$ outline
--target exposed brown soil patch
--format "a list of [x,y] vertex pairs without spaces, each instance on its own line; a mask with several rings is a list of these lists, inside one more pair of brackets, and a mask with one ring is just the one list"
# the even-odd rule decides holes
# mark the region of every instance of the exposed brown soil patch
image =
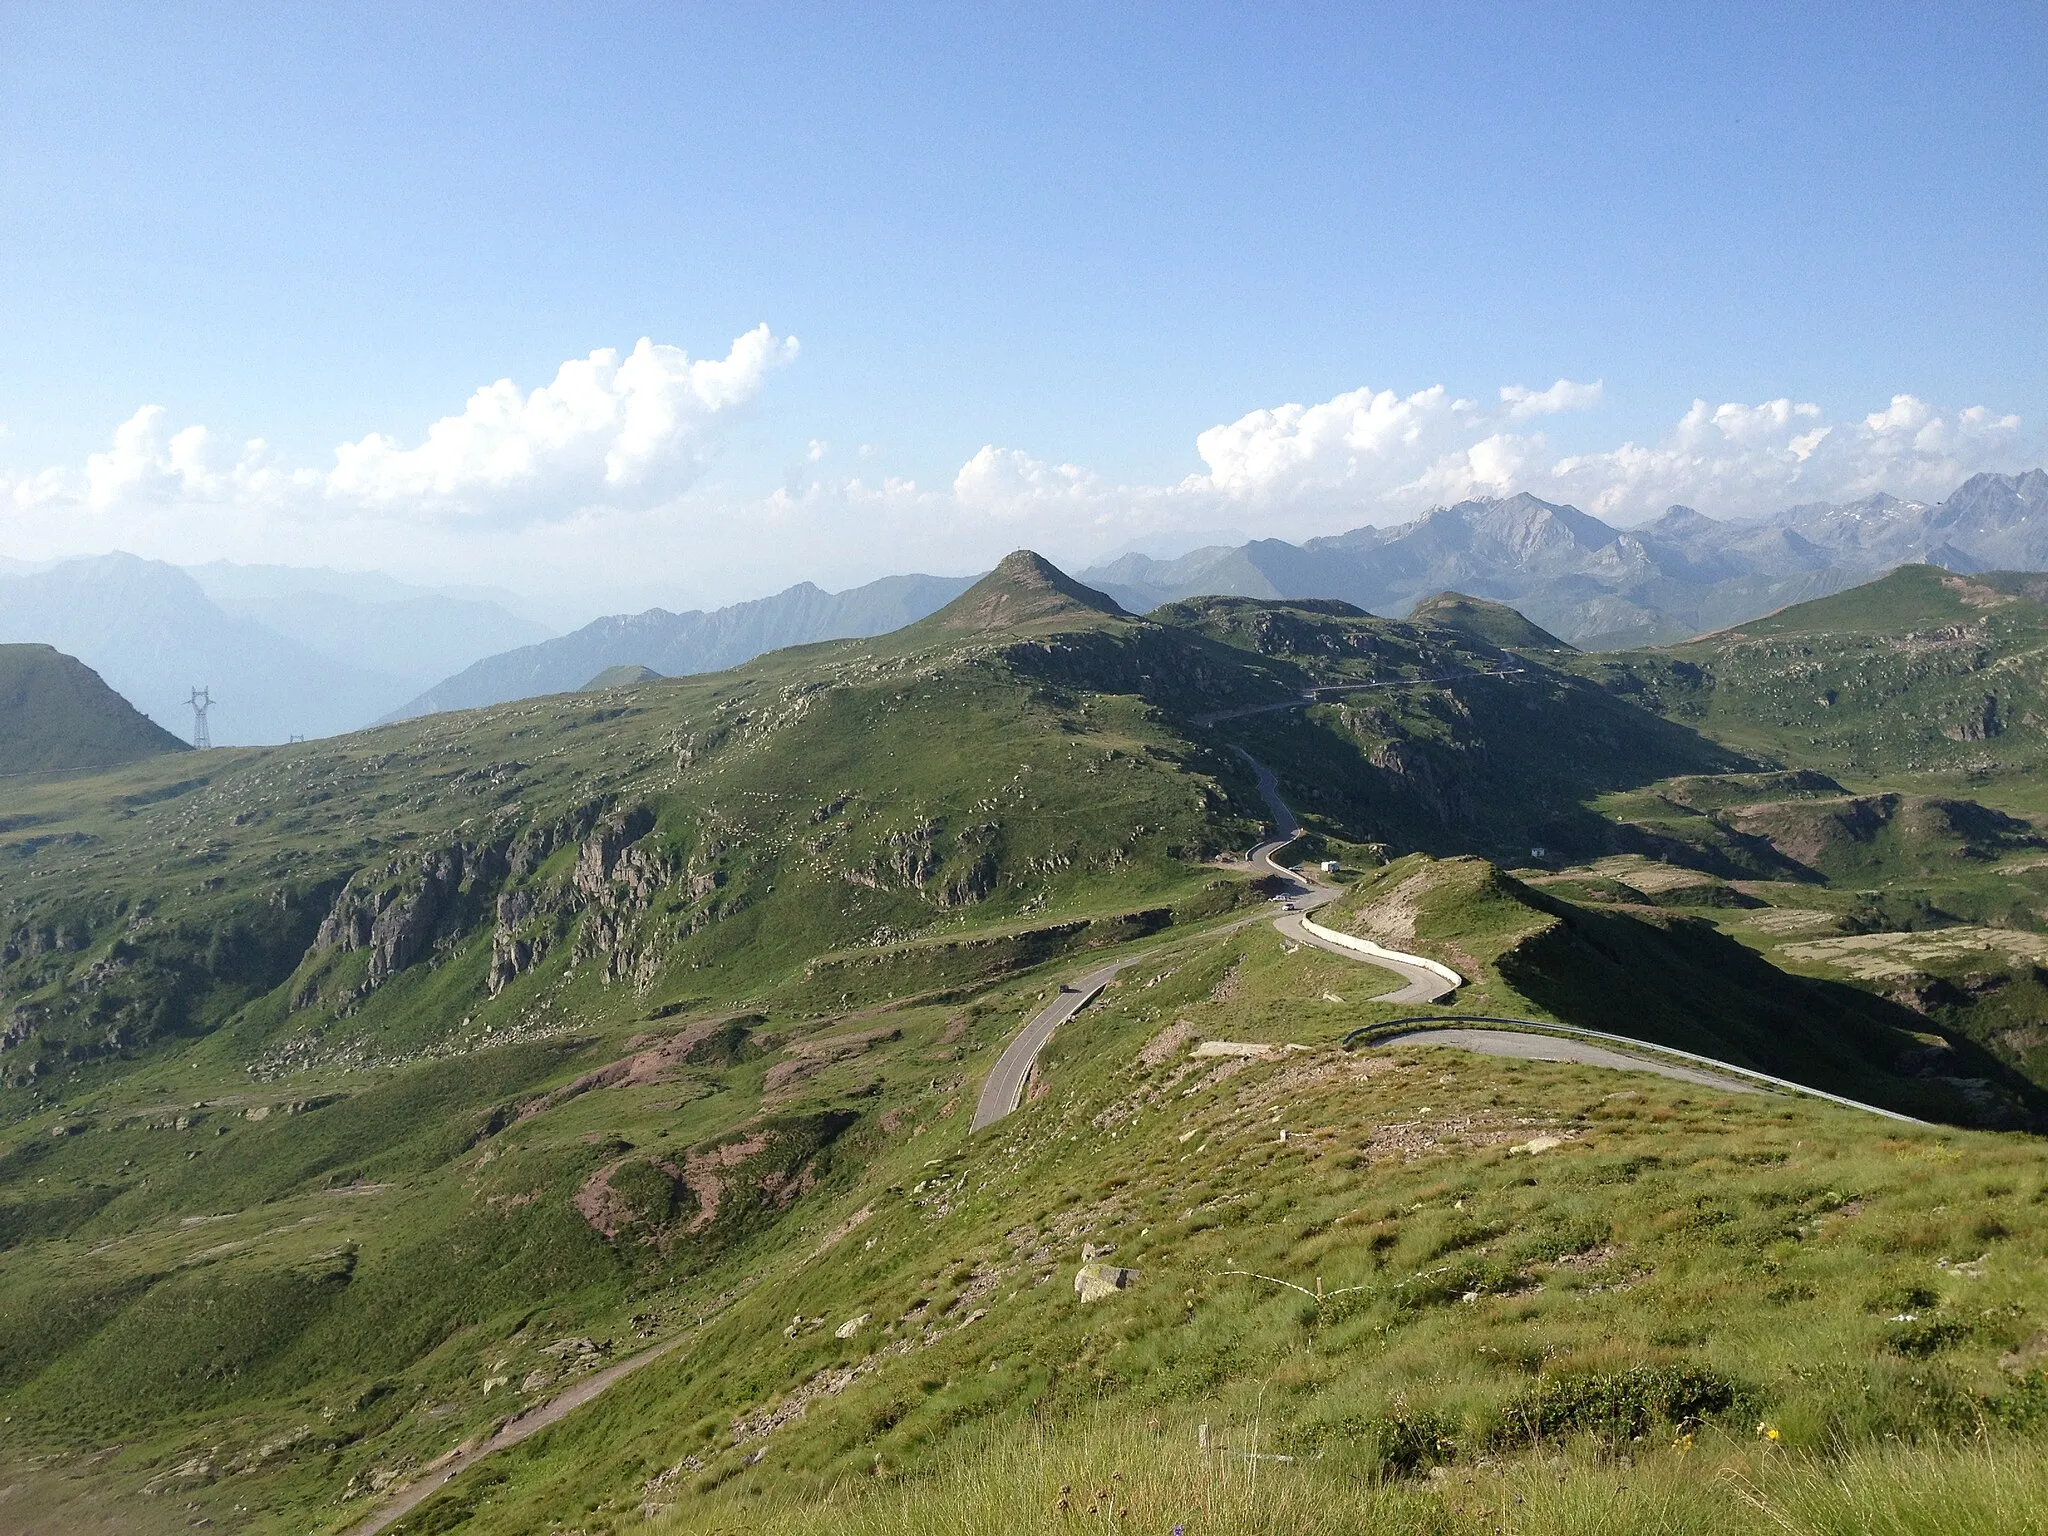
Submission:
[[[662,1081],[685,1061],[689,1053],[732,1020],[723,1018],[695,1022],[665,1039],[593,1071],[522,1105],[516,1117],[522,1121],[590,1091],[619,1086],[635,1086]],[[638,1044],[650,1037],[637,1036],[629,1045]]]
[[781,1093],[835,1063],[860,1056],[879,1044],[901,1039],[901,1029],[883,1027],[850,1033],[807,1040],[790,1045],[785,1052],[787,1059],[772,1066],[764,1076],[764,1092],[769,1095]]

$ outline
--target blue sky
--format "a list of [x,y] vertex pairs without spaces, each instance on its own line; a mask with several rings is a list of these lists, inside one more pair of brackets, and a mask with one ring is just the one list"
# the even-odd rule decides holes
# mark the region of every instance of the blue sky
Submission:
[[[1433,497],[1528,488],[1630,520],[1681,498],[1723,515],[1886,484],[1923,495],[1950,473],[2037,460],[2048,407],[2048,13],[2035,6],[843,7],[0,5],[0,554],[39,556],[123,545],[178,558],[306,558],[620,599],[725,600],[810,575],[833,583],[915,566],[961,569],[1032,535],[1067,559],[1213,527],[1298,535],[1409,515]],[[422,469],[336,482],[336,447],[378,436],[388,465],[500,378],[527,399],[568,360],[652,342],[716,360],[759,324],[777,345],[688,410],[657,470],[590,476],[590,443],[525,483]],[[1250,421],[1227,464],[1198,449],[1198,435],[1292,403],[1331,411]],[[1519,412],[1500,393],[1595,382]],[[114,470],[87,467],[150,404]],[[658,552],[661,574],[618,569],[636,551]]]

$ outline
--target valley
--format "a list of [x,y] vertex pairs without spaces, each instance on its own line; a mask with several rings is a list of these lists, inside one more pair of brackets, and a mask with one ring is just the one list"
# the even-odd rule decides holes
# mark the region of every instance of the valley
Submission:
[[278,747],[165,752],[0,787],[0,1524],[30,1529],[470,1532],[988,1529],[1483,1530],[1855,1528],[1857,1487],[1899,1509],[2037,1507],[2048,1400],[2048,806],[2039,799],[2048,600],[2038,578],[1915,567],[1676,646],[1582,653],[1500,601],[1448,592],[1393,620],[1336,599],[1187,595],[1141,617],[1023,550],[926,617],[882,635],[778,649],[723,672],[611,683]]

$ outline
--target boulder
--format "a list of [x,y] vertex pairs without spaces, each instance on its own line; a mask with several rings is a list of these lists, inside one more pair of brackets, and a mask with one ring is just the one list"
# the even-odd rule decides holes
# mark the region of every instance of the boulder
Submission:
[[1077,1273],[1073,1285],[1079,1301],[1086,1303],[1101,1299],[1134,1285],[1139,1277],[1139,1271],[1098,1262],[1083,1263]]

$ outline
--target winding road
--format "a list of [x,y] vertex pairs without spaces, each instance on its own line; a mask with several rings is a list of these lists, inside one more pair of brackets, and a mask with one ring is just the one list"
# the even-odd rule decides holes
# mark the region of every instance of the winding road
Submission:
[[[1374,1045],[1434,1044],[1505,1058],[1579,1064],[1620,1071],[1645,1072],[1722,1091],[1749,1093],[1787,1090],[1913,1125],[1924,1123],[1906,1115],[1719,1060],[1627,1038],[1555,1023],[1488,1017],[1437,1023],[1440,1016],[1388,1021],[1346,1038],[1347,1049],[1359,1035],[1392,1025],[1421,1025],[1373,1040]],[[1338,897],[1342,891],[1277,861],[1277,852],[1301,835],[1301,823],[1279,795],[1276,774],[1235,744],[1230,748],[1252,769],[1259,795],[1273,817],[1275,834],[1255,845],[1238,868],[1284,882],[1274,925],[1284,938],[1400,975],[1405,985],[1371,999],[1377,1002],[1438,1003],[1452,995],[1463,982],[1456,972],[1422,956],[1404,954],[1314,923],[1310,914]],[[1034,1063],[1055,1030],[1099,994],[1130,959],[1095,969],[1066,986],[1009,1044],[985,1084],[970,1128],[979,1131],[1016,1110]],[[1305,699],[1203,717],[1199,723],[1300,706],[1315,700]]]
[[1068,1021],[1105,988],[1120,970],[1136,961],[1134,956],[1099,968],[1061,987],[1054,999],[1035,1015],[1005,1050],[983,1086],[969,1131],[978,1131],[1013,1112],[1018,1107],[1036,1059],[1058,1026]]
[[1287,939],[1400,975],[1405,985],[1371,999],[1378,1002],[1435,1003],[1453,994],[1463,980],[1448,968],[1314,925],[1309,914],[1341,896],[1341,889],[1316,881],[1313,876],[1278,863],[1275,853],[1302,833],[1297,817],[1279,796],[1276,774],[1240,747],[1231,749],[1252,768],[1258,792],[1275,820],[1276,835],[1252,848],[1245,861],[1259,872],[1288,881],[1288,893],[1281,898],[1287,909],[1273,921],[1276,929]]
[[[1279,863],[1273,855],[1301,834],[1300,822],[1279,796],[1275,773],[1240,748],[1232,748],[1252,768],[1260,795],[1275,820],[1276,834],[1251,848],[1241,868],[1283,881],[1282,913],[1273,919],[1275,928],[1288,939],[1392,972],[1402,979],[1403,985],[1372,1000],[1385,1002],[1434,1003],[1452,994],[1461,982],[1448,968],[1318,927],[1308,914],[1338,897],[1342,891]],[[984,1083],[969,1129],[977,1132],[1008,1116],[1019,1107],[1034,1064],[1058,1027],[1072,1019],[1138,957],[1130,957],[1095,969],[1062,986],[1057,996],[1032,1017],[1004,1051]],[[1287,703],[1262,709],[1297,707]]]
[[1585,1041],[1538,1033],[1501,1029],[1461,1028],[1418,1029],[1376,1039],[1374,1046],[1440,1045],[1507,1059],[1579,1064],[1624,1071],[1646,1072],[1720,1091],[1747,1093],[1764,1093],[1763,1085],[1681,1063],[1659,1061]]

